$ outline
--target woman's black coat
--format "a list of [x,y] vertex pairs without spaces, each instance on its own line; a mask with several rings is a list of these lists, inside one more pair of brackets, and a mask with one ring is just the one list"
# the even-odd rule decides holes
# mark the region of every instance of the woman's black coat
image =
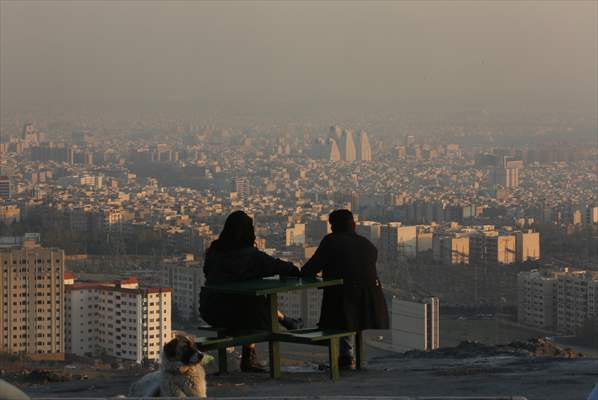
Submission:
[[333,232],[323,238],[318,248],[312,257],[304,266],[301,272],[303,276],[314,276],[321,271],[325,279],[335,279],[342,278],[345,283],[341,286],[333,286],[324,288],[319,328],[343,329],[352,331],[370,329],[389,329],[388,311],[379,279],[376,272],[377,249],[369,240],[353,232]]
[[[224,252],[213,250],[207,252],[204,265],[204,273],[206,280],[206,285],[219,283],[236,282],[277,275],[299,275],[299,270],[291,263],[272,257],[256,248],[247,246],[239,249]],[[268,304],[265,296],[248,296],[214,292],[204,287],[200,294],[200,314],[203,320],[213,326],[235,329],[251,329],[270,330],[272,326]]]

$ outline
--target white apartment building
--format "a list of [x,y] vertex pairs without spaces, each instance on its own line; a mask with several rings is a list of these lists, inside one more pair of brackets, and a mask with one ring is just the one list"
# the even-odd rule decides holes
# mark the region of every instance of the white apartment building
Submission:
[[172,289],[172,296],[173,318],[179,318],[185,320],[191,321],[199,319],[199,295],[201,287],[204,285],[205,279],[201,263],[190,260],[188,261],[174,260],[170,262],[165,262],[160,271],[160,285],[163,287],[168,287]]
[[517,278],[518,292],[518,322],[527,325],[544,329],[552,329],[556,326],[557,306],[557,279],[555,273],[548,273],[535,270],[519,273]]
[[429,351],[439,348],[439,299],[435,297],[431,297],[417,301],[409,301],[393,298],[391,310],[391,323],[392,345],[393,349],[397,351],[404,352],[410,350],[420,350]]
[[542,272],[535,270],[527,272],[521,272],[518,276],[518,319],[521,323],[540,328],[556,330],[559,334],[574,335],[579,327],[583,326],[586,321],[598,317],[598,273],[589,271],[571,271],[567,267],[563,271],[555,272]]
[[575,334],[578,328],[580,327],[589,319],[598,317],[598,297],[596,297],[598,282],[598,273],[589,271],[568,271],[557,275],[557,332],[563,334]]
[[39,236],[30,235],[22,238],[8,238],[0,241],[4,245],[0,247],[0,314],[0,351],[10,353],[23,353],[34,359],[63,359],[65,350],[64,319],[64,289],[62,277],[64,269],[64,251],[54,248],[43,248],[38,243]]
[[133,277],[126,280],[118,281],[76,283],[72,277],[67,275],[65,280],[66,320],[66,352],[83,356],[103,354],[114,357],[135,361],[140,363],[144,360],[159,360],[161,348],[171,337],[171,288],[139,288],[137,279]]

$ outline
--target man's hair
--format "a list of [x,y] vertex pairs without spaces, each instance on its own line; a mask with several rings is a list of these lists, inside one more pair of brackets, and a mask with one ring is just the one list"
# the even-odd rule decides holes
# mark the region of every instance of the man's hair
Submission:
[[332,212],[329,216],[329,221],[331,228],[333,232],[349,232],[353,230],[354,220],[353,215],[350,210],[344,209],[340,209]]

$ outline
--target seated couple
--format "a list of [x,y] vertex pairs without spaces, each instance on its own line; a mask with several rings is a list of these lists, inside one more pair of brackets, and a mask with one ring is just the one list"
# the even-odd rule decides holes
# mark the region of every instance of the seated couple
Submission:
[[[253,220],[242,211],[235,211],[229,215],[219,236],[211,245],[205,255],[204,272],[207,285],[216,283],[235,282],[277,275],[312,277],[321,272],[326,279],[343,279],[344,284],[324,288],[321,315],[318,325],[320,329],[340,329],[350,331],[360,331],[368,329],[387,329],[389,322],[387,308],[376,269],[377,249],[369,240],[355,233],[355,223],[351,211],[340,209],[332,212],[329,217],[332,233],[325,236],[314,254],[301,270],[291,263],[270,256],[256,248]],[[237,295],[212,292],[202,287],[200,298],[200,315],[205,321],[213,326],[242,330],[270,330],[271,324],[269,308],[265,297]],[[245,372],[262,372],[266,369],[257,362],[255,344],[243,346],[241,368]],[[356,366],[350,338],[343,338],[340,344],[339,366],[349,370]],[[287,317],[278,311],[279,322],[288,329],[301,328],[301,321]]]

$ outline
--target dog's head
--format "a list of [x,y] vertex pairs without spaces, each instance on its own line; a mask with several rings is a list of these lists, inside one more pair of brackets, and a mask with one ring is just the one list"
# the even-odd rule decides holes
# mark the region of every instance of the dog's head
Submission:
[[162,364],[173,366],[192,366],[200,363],[203,359],[204,355],[198,348],[195,342],[189,337],[181,335],[178,335],[163,347]]

